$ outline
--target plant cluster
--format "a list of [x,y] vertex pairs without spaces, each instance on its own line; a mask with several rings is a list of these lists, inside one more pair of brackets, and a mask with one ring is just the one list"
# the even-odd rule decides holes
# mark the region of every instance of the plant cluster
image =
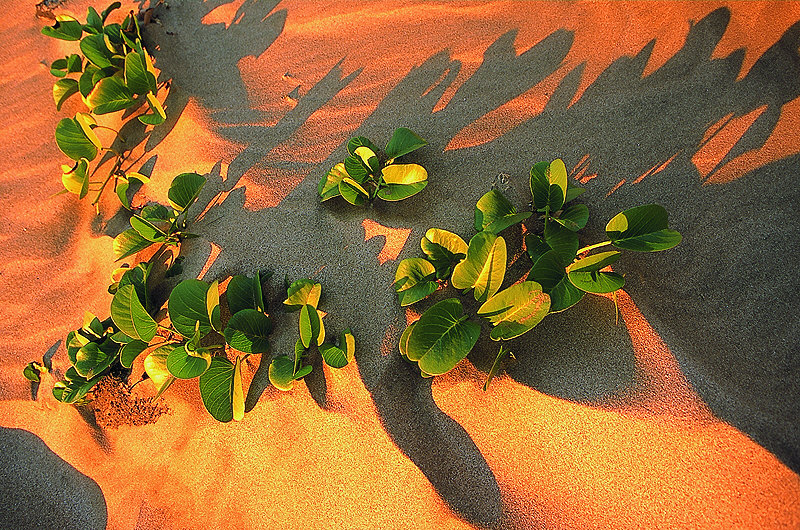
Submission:
[[293,383],[309,374],[312,370],[312,364],[303,364],[303,360],[307,358],[312,348],[316,348],[326,364],[333,368],[343,368],[353,359],[355,350],[355,340],[349,328],[342,332],[337,343],[325,342],[326,334],[323,319],[327,314],[317,308],[321,295],[321,285],[309,279],[302,279],[294,282],[287,288],[287,298],[283,303],[287,311],[294,312],[299,311],[299,337],[295,345],[293,359],[284,354],[276,356],[271,362],[268,372],[269,381],[277,388],[286,391],[291,390]]
[[[592,253],[596,249],[609,245],[624,250],[650,252],[670,249],[681,241],[681,234],[668,228],[667,210],[655,204],[630,208],[614,216],[606,226],[607,241],[580,248],[579,238],[576,232],[586,226],[589,216],[586,205],[570,202],[586,190],[569,183],[564,162],[558,159],[550,163],[540,161],[530,170],[530,188],[532,195],[532,212],[520,212],[498,191],[493,189],[480,198],[475,208],[474,227],[477,232],[467,244],[458,234],[436,228],[429,229],[421,241],[421,247],[427,258],[407,258],[398,264],[394,285],[401,306],[412,305],[448,284],[466,294],[471,290],[475,300],[482,304],[476,312],[491,325],[490,338],[495,341],[507,341],[530,331],[548,314],[563,311],[578,303],[587,294],[614,293],[625,285],[624,277],[606,268],[619,260],[620,250]],[[403,332],[399,347],[403,357],[418,364],[423,376],[441,375],[454,368],[474,347],[481,333],[481,325],[469,319],[459,299],[454,296],[434,304]],[[536,212],[543,221],[542,233],[527,232],[523,241],[532,266],[525,280],[500,291],[507,269],[507,245],[500,232],[530,217]],[[499,369],[503,358],[512,354],[502,346],[490,371],[484,389]]]
[[[144,125],[158,125],[165,121],[166,115],[161,103],[157,97],[159,88],[150,55],[143,47],[138,22],[132,11],[121,23],[105,24],[110,13],[122,5],[115,1],[101,13],[89,6],[85,25],[69,15],[58,15],[54,25],[42,28],[43,35],[66,41],[79,41],[80,53],[74,53],[53,62],[49,71],[58,78],[53,87],[53,97],[58,111],[73,94],[79,94],[89,112],[77,112],[74,117],[61,119],[56,127],[55,138],[59,149],[75,163],[62,166],[62,182],[66,192],[76,194],[82,199],[90,192],[97,192],[91,204],[96,206],[109,182],[113,179],[113,187],[120,201],[126,208],[130,207],[126,194],[132,178],[146,184],[148,177],[121,167],[130,150],[117,132],[116,138],[119,151],[114,149],[114,140],[104,147],[95,129],[106,128],[98,124],[95,116],[126,110],[132,112],[146,104],[148,109],[135,117]],[[105,160],[101,159],[90,172],[90,165],[103,150],[113,154],[114,162],[108,176],[102,181],[91,180]]]
[[134,213],[130,219],[130,228],[122,232],[114,239],[113,245],[114,259],[118,261],[141,251],[155,244],[177,247],[183,239],[194,237],[193,234],[185,232],[188,223],[187,218],[189,208],[193,205],[206,182],[206,178],[196,173],[184,173],[174,177],[168,192],[168,198],[171,208],[158,204],[151,204],[143,207],[138,213]]
[[407,128],[398,128],[394,132],[384,151],[384,157],[378,158],[378,149],[369,139],[361,136],[352,138],[347,143],[348,157],[342,162],[333,167],[318,183],[318,192],[322,202],[340,196],[349,203],[355,205],[363,205],[367,202],[371,203],[377,198],[387,201],[399,201],[417,194],[427,186],[427,170],[418,164],[404,164],[396,163],[396,159],[427,145],[426,141]]

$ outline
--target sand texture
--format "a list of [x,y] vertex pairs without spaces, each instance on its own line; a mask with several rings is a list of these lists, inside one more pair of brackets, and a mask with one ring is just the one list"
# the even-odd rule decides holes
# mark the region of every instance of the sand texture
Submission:
[[[171,177],[192,170],[208,176],[193,229],[200,237],[183,244],[184,278],[219,280],[265,268],[274,271],[268,296],[277,328],[271,339],[275,352],[293,352],[297,316],[282,311],[283,279],[313,278],[322,284],[326,328],[335,334],[350,326],[358,342],[355,362],[336,372],[317,361],[313,374],[287,394],[269,386],[266,361],[252,356],[244,367],[247,414],[242,422],[219,424],[203,409],[196,381],[178,381],[162,398],[169,411],[148,425],[122,425],[54,400],[51,387],[70,365],[61,342],[86,311],[108,316],[113,237],[128,225],[115,200],[102,201],[99,216],[86,201],[60,194],[59,165],[64,160],[53,139],[55,123],[83,107],[75,97],[56,112],[48,63],[74,51],[75,44],[42,37],[33,2],[6,2],[0,16],[0,306],[0,526],[12,528],[504,528],[800,528],[800,282],[794,268],[800,256],[800,185],[800,2],[426,2],[165,0],[144,30],[162,80],[172,79],[166,102],[168,122],[151,131],[133,125],[122,131],[137,147],[135,168],[153,177],[133,202],[164,201]],[[510,343],[518,362],[485,392],[480,389],[498,346],[484,338],[462,364],[445,376],[425,380],[399,357],[397,342],[407,322],[430,304],[455,294],[441,291],[412,311],[400,309],[391,286],[399,259],[420,256],[419,240],[430,226],[472,237],[474,202],[495,185],[520,209],[529,208],[528,170],[535,162],[559,157],[586,193],[581,199],[592,213],[582,243],[600,241],[606,221],[621,209],[648,203],[664,204],[685,240],[668,253],[626,254],[614,268],[627,277],[617,325],[611,298],[589,297]],[[337,200],[319,204],[316,182],[344,155],[347,138],[363,134],[382,146],[397,126],[409,127],[430,142],[411,157],[430,172],[428,189],[406,201],[357,209]],[[20,372],[47,352],[54,366],[35,393]],[[506,286],[528,273],[525,255],[510,265]],[[88,0],[70,0],[57,10],[84,18]],[[520,227],[505,235],[510,246],[521,246]],[[146,398],[155,392],[146,381],[133,394]],[[132,380],[143,373],[139,358]]]

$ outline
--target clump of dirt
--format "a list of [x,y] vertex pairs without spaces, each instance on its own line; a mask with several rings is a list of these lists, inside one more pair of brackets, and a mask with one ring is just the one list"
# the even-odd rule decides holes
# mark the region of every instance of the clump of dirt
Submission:
[[95,410],[96,423],[103,428],[114,428],[124,425],[140,426],[155,423],[160,416],[169,412],[169,408],[160,400],[153,402],[148,398],[137,397],[132,394],[131,388],[123,381],[111,375],[102,379],[93,389],[92,405]]

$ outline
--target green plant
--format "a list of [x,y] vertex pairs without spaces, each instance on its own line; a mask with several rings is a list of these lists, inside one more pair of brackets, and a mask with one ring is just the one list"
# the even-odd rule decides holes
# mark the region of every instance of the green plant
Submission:
[[[663,207],[653,204],[628,209],[614,216],[606,226],[607,241],[580,248],[577,231],[585,227],[589,217],[588,208],[582,204],[567,204],[585,191],[569,183],[564,162],[560,160],[535,164],[529,173],[533,208],[543,221],[542,233],[527,232],[524,239],[525,248],[533,265],[526,279],[499,291],[505,279],[507,260],[506,241],[498,233],[530,217],[534,212],[518,213],[511,203],[497,190],[488,191],[478,202],[475,209],[475,234],[468,244],[457,234],[435,228],[428,229],[420,245],[427,258],[411,258],[401,261],[396,272],[394,286],[401,306],[408,306],[425,298],[448,283],[465,294],[472,290],[474,299],[481,304],[476,313],[491,323],[490,339],[497,341],[510,340],[530,331],[550,313],[563,311],[579,302],[587,294],[615,293],[626,282],[620,274],[607,270],[622,255],[619,250],[591,253],[598,248],[611,246],[624,250],[650,252],[670,249],[681,241],[681,234],[668,228],[667,212]],[[481,325],[470,320],[458,298],[449,298],[435,304],[422,313],[419,319],[407,327],[400,339],[400,351],[404,358],[417,363],[423,376],[440,375],[454,368],[474,348],[481,332]],[[502,346],[490,371],[484,389],[499,370],[503,359],[514,355]]]
[[[147,177],[122,166],[133,147],[126,147],[124,139],[117,134],[115,138],[121,150],[115,150],[113,141],[105,147],[96,133],[96,129],[109,129],[98,124],[95,116],[130,109],[134,111],[146,104],[149,112],[140,113],[135,117],[144,125],[157,125],[165,121],[166,115],[157,95],[159,88],[151,57],[143,47],[138,23],[133,13],[128,14],[121,24],[106,24],[109,14],[122,5],[115,1],[101,13],[89,6],[85,25],[69,15],[58,15],[54,25],[42,28],[43,35],[66,41],[79,41],[80,53],[74,53],[53,62],[49,71],[58,78],[53,87],[53,97],[58,111],[73,94],[80,95],[89,112],[77,112],[74,117],[61,119],[56,127],[55,136],[58,147],[75,164],[62,166],[62,182],[66,192],[77,194],[82,200],[90,191],[97,192],[92,202],[96,207],[105,188],[113,178],[115,191],[125,207],[130,208],[125,196],[131,178],[147,183]],[[95,181],[91,179],[105,160],[100,160],[90,172],[89,166],[103,149],[113,155],[115,162],[104,181]]]
[[[209,283],[193,279],[181,281],[171,292],[167,304],[167,318],[157,322],[154,316],[160,308],[152,305],[148,286],[151,264],[141,263],[126,271],[114,286],[109,318],[102,321],[87,311],[82,327],[69,333],[66,343],[70,366],[63,381],[56,383],[53,392],[56,399],[65,403],[79,403],[103,377],[113,374],[127,380],[134,361],[139,355],[146,355],[144,366],[148,378],[154,383],[158,397],[177,379],[199,378],[200,393],[206,408],[213,417],[220,421],[241,420],[245,412],[240,364],[248,357],[268,351],[268,336],[272,329],[272,321],[265,311],[262,278],[258,271],[253,278],[235,275],[228,285],[227,300],[232,315],[224,327],[221,318],[218,282]],[[228,353],[235,357],[233,361],[228,359]]]
[[168,197],[171,208],[158,204],[145,205],[138,213],[133,214],[130,220],[131,227],[114,238],[113,249],[115,261],[128,257],[155,244],[170,246],[178,246],[181,241],[195,235],[185,232],[187,225],[187,212],[194,203],[206,182],[206,178],[196,173],[183,173],[174,178],[168,192]]
[[385,149],[385,157],[378,159],[378,149],[369,139],[359,136],[350,139],[347,145],[348,157],[329,171],[319,182],[318,192],[322,202],[340,196],[352,205],[362,205],[378,198],[388,201],[399,201],[422,191],[427,185],[427,170],[418,164],[395,164],[396,159],[426,145],[426,141],[407,128],[398,128],[394,132]]
[[287,298],[283,303],[288,311],[299,311],[299,332],[300,336],[295,345],[293,359],[284,354],[276,356],[270,364],[268,374],[270,382],[278,389],[286,391],[291,390],[294,381],[301,379],[312,371],[312,364],[303,365],[303,359],[307,357],[310,349],[316,348],[326,364],[333,368],[343,368],[353,359],[355,350],[355,340],[349,328],[344,330],[340,335],[338,343],[325,343],[326,333],[323,318],[327,315],[317,307],[321,296],[321,285],[309,279],[302,279],[294,282],[287,288]]

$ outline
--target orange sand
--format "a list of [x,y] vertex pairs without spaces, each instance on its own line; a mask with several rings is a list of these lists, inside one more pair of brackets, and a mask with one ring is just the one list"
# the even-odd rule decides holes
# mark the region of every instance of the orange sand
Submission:
[[[77,325],[85,308],[106,315],[109,299],[104,287],[113,268],[110,238],[92,235],[93,211],[67,195],[39,201],[58,191],[58,152],[51,135],[60,114],[50,104],[52,79],[43,64],[63,55],[66,45],[40,36],[32,2],[7,4],[0,19],[3,46],[0,73],[2,156],[0,160],[0,297],[4,346],[0,358],[0,426],[26,428],[42,438],[53,451],[99,483],[107,500],[110,528],[452,528],[469,527],[445,505],[419,470],[397,449],[384,431],[355,366],[327,373],[331,410],[321,411],[302,384],[287,395],[268,390],[243,422],[220,425],[204,412],[194,382],[175,385],[164,397],[173,412],[154,425],[107,431],[107,446],[101,449],[75,409],[55,403],[49,395],[52,380],[43,383],[38,402],[30,401],[21,369]],[[714,418],[686,381],[669,349],[654,333],[630,299],[622,297],[623,315],[635,347],[641,385],[615,403],[593,407],[550,397],[501,376],[485,394],[479,388],[483,376],[467,364],[433,383],[436,403],[467,430],[500,483],[509,523],[522,528],[797,528],[800,524],[800,478],[737,429]],[[620,4],[604,2],[546,3],[492,2],[488,3],[332,2],[324,4],[288,1],[286,30],[262,56],[244,58],[239,65],[253,105],[269,113],[264,123],[276,122],[293,104],[283,96],[299,86],[301,95],[344,56],[343,73],[365,70],[280,148],[297,160],[319,163],[375,108],[382,97],[414,66],[445,47],[464,65],[443,101],[476,69],[487,46],[508,29],[519,29],[514,46],[521,52],[560,27],[575,31],[575,42],[562,68],[540,85],[472,124],[452,140],[449,149],[487,142],[539,111],[561,76],[583,61],[587,65],[578,95],[617,57],[636,53],[652,39],[657,41],[646,74],[663,64],[682,44],[690,24],[724,3],[706,2]],[[220,139],[202,108],[192,103],[171,135],[159,147],[154,182],[167,182],[177,171],[208,171],[217,161],[229,162],[242,147]],[[733,3],[730,27],[713,55],[722,57],[743,46],[746,50],[744,73],[800,14],[800,3]],[[800,103],[786,105],[773,135],[762,149],[742,155],[722,167],[708,182],[727,182],[756,167],[800,151]],[[738,117],[696,156],[701,172],[721,159],[748,125]],[[287,191],[275,196],[253,184],[273,177],[256,170],[246,180],[250,208],[275,206]],[[376,259],[393,260],[403,237],[366,221],[365,236],[386,235],[388,244]],[[369,43],[379,34],[397,54],[379,57]],[[204,22],[228,22],[236,6],[216,9]],[[83,18],[87,1],[73,1],[66,6]],[[60,371],[66,368],[63,352],[54,361]],[[303,176],[287,179],[287,189]]]

